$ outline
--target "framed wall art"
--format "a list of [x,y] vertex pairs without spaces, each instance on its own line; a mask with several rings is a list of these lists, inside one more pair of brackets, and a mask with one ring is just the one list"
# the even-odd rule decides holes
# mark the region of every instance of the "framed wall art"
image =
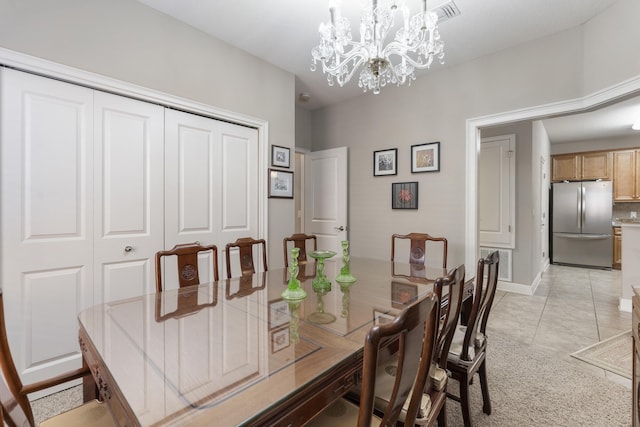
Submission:
[[418,293],[418,289],[417,285],[412,284],[408,284],[400,282],[391,282],[392,288],[391,294],[392,300],[392,307],[400,309],[404,308],[417,299]]
[[388,149],[384,150],[374,151],[373,164],[373,176],[397,175],[397,149]]
[[269,169],[269,187],[268,198],[286,198],[293,199],[293,186],[294,188],[293,172],[271,169]]
[[392,209],[418,209],[418,182],[403,182],[401,183],[392,183]]
[[290,330],[288,326],[271,332],[271,352],[275,353],[286,348],[290,346]]
[[271,166],[277,167],[290,168],[290,149],[286,147],[276,146],[278,145],[272,145],[271,158]]
[[282,299],[271,301],[269,303],[269,311],[268,315],[269,325],[269,329],[272,330],[282,326],[286,324],[290,321],[290,315],[288,307],[288,303]]
[[412,145],[411,150],[411,173],[426,172],[434,172],[440,170],[440,142],[432,142],[430,143]]

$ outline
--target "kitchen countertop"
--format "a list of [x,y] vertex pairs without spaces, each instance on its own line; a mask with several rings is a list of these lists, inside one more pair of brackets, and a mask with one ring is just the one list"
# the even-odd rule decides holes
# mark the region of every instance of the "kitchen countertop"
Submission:
[[614,218],[612,222],[612,226],[616,227],[624,225],[640,225],[640,218]]

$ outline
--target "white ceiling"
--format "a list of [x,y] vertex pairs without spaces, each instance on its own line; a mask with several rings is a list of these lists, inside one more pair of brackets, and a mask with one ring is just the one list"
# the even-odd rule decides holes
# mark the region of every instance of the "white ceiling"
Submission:
[[[318,25],[329,19],[328,6],[329,0],[235,0],[231,1],[211,0],[137,0],[143,3],[294,74],[296,78],[296,97],[302,92],[310,94],[310,101],[297,104],[311,110],[363,94],[357,85],[357,77],[342,88],[337,86],[329,87],[321,70],[310,71],[311,49],[319,43]],[[445,48],[445,66],[434,61],[433,69],[459,64],[583,24],[618,0],[454,0],[461,15],[441,23],[439,29]],[[551,138],[573,138],[568,132],[580,119],[574,116],[565,122],[560,119],[545,121]],[[342,0],[342,14],[350,19],[353,28],[359,21],[362,1]],[[588,120],[578,128],[595,132],[605,128],[591,112]],[[428,7],[433,10],[449,0],[429,0]],[[412,11],[417,12],[420,6],[420,0],[406,0]],[[424,78],[430,71],[421,71],[417,78]],[[610,114],[604,121],[612,121]],[[394,90],[393,86],[381,90]]]

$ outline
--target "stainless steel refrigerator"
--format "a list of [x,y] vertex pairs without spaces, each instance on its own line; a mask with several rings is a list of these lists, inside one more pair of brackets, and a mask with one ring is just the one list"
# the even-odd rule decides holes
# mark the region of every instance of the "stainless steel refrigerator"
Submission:
[[612,264],[612,181],[583,181],[556,183],[552,184],[552,263],[605,268],[611,268]]

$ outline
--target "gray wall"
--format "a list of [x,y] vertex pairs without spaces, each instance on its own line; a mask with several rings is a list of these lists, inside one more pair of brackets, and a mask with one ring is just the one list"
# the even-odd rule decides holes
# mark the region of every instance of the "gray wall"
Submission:
[[[0,46],[9,49],[121,80],[230,111],[269,121],[269,143],[293,148],[295,144],[295,92],[293,75],[132,0],[63,0],[49,1],[27,0],[0,0]],[[294,223],[293,200],[269,200],[269,266],[283,265],[281,244],[283,236],[293,233]]]
[[[632,40],[640,40],[640,28],[629,16],[640,16],[640,2],[633,0],[619,0],[612,7],[582,26],[460,65],[448,68],[434,67],[427,75],[421,76],[409,87],[387,87],[378,95],[367,95],[313,112],[311,126],[313,150],[344,146],[350,149],[350,235],[352,254],[384,259],[389,257],[389,236],[395,232],[421,231],[448,237],[450,244],[449,257],[451,265],[464,262],[466,120],[530,107],[579,98],[638,75],[640,68],[640,56],[628,54],[633,51]],[[441,140],[441,172],[435,173],[410,174],[410,145]],[[391,182],[419,181],[419,206],[418,211],[392,211],[390,204]],[[399,148],[398,176],[373,178],[371,168],[373,150]],[[531,259],[530,266],[522,279],[535,276]],[[533,159],[529,153],[529,164],[522,166],[531,173]],[[616,47],[604,49],[600,37],[605,35],[606,45]],[[526,196],[519,194],[519,198],[531,200],[531,189]],[[531,202],[527,202],[527,208],[531,213]]]

